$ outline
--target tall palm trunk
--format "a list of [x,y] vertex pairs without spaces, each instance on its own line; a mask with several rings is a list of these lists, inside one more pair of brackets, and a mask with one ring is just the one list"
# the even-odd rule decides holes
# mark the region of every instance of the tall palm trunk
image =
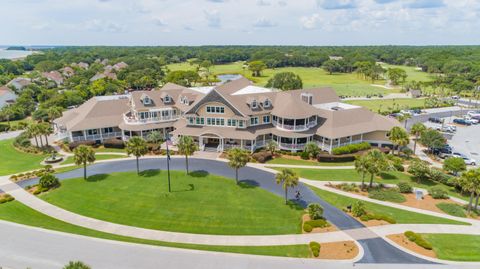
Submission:
[[362,172],[362,178],[361,189],[363,190],[365,187],[365,174],[366,173]]
[[86,181],[87,177],[87,167],[86,169],[87,166],[85,161],[84,163],[84,178]]
[[48,139],[48,137],[46,133],[45,135],[45,139],[47,148],[49,146]]
[[238,168],[236,168],[235,171],[235,175],[237,186],[238,184]]
[[476,196],[475,201],[475,205],[473,209],[476,213],[477,210],[479,201],[480,194],[479,192]]
[[39,135],[40,144],[43,149],[43,142],[42,135]]
[[188,176],[189,173],[188,158],[188,155],[185,155],[186,167],[186,172]]
[[36,143],[36,147],[40,147],[39,146],[38,140],[36,135],[34,135],[35,143]]
[[285,204],[288,204],[288,189],[289,188],[285,187]]
[[414,145],[414,149],[413,150],[415,156],[416,153],[416,148],[417,144],[418,136],[415,136]]
[[467,208],[467,212],[470,213],[472,208],[472,204],[474,195],[474,192],[471,192],[471,193],[468,206]]
[[139,175],[139,158],[140,157],[136,156],[136,163],[137,175]]
[[371,189],[373,186],[373,182],[374,174],[371,174],[371,176],[369,186]]

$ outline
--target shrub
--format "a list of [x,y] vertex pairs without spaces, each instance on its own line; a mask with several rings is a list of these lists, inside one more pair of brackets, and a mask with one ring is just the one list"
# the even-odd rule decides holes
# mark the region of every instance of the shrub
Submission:
[[304,222],[309,225],[313,228],[322,228],[330,226],[330,224],[324,219],[319,219],[315,220],[311,220]]
[[0,124],[0,132],[5,132],[9,130],[9,126],[6,124]]
[[433,249],[432,245],[428,242],[419,234],[415,233],[411,231],[406,231],[404,234],[407,238],[410,241],[415,243],[419,246],[423,248],[428,250],[432,250]]
[[399,192],[397,189],[390,188],[390,189],[379,190],[375,190],[369,191],[369,193],[368,197],[370,198],[379,200],[384,201],[388,201],[397,203],[401,203],[406,201],[405,197],[401,194]]
[[359,192],[360,190],[360,188],[354,183],[343,183],[339,185],[338,185],[341,190],[349,192]]
[[352,209],[351,209],[353,216],[358,217],[362,216],[362,215],[366,214],[366,210],[365,205],[362,201],[356,200],[352,205]]
[[310,158],[310,154],[308,152],[304,151],[303,150],[300,154],[301,159],[306,160],[308,160]]
[[272,159],[272,156],[271,152],[267,151],[262,151],[252,154],[252,158],[258,162],[260,163],[264,163]]
[[413,192],[413,188],[409,183],[405,182],[401,182],[397,184],[398,189],[400,193],[411,193]]
[[308,233],[310,233],[313,229],[313,227],[307,223],[304,223],[303,226],[303,230]]
[[450,215],[460,217],[466,217],[465,211],[464,210],[462,206],[456,204],[450,203],[439,203],[435,205],[437,206],[437,208]]
[[60,184],[58,178],[51,174],[47,173],[40,178],[39,183],[39,187],[42,188],[49,189],[55,187],[56,187]]
[[317,161],[322,162],[347,162],[354,161],[357,155],[352,154],[338,155],[322,154],[318,154],[317,157]]
[[309,246],[311,250],[314,257],[318,257],[320,253],[321,246],[320,243],[312,241],[312,242],[309,243]]
[[107,148],[114,148],[121,149],[125,148],[125,142],[119,139],[113,138],[112,139],[108,139],[103,142],[104,147]]
[[412,161],[408,168],[408,172],[414,176],[415,178],[420,180],[429,178],[430,173],[430,169],[426,163],[420,160],[416,160]]
[[312,203],[308,205],[307,210],[308,208],[308,213],[310,217],[311,220],[323,219],[323,211],[324,211],[322,206],[316,203]]
[[352,144],[339,147],[335,148],[332,150],[332,154],[337,155],[353,153],[364,150],[370,149],[371,147],[371,145],[367,142],[361,142],[363,143]]
[[429,172],[429,178],[433,181],[438,182],[443,184],[447,184],[449,183],[449,179],[452,178],[452,177],[444,173],[440,170],[435,168],[431,168]]
[[13,201],[15,198],[8,194],[4,194],[3,197],[0,198],[0,204],[2,204],[8,202]]
[[382,220],[387,222],[391,224],[395,224],[396,222],[396,220],[391,217],[387,215],[372,213],[368,213],[364,215],[359,218],[363,221],[374,220]]
[[77,147],[81,145],[91,146],[95,145],[95,141],[75,141],[77,142],[72,142],[68,144],[68,147],[70,151],[74,150]]
[[440,187],[432,187],[431,189],[430,187],[429,194],[433,197],[431,198],[438,199],[448,199],[449,197],[447,191]]

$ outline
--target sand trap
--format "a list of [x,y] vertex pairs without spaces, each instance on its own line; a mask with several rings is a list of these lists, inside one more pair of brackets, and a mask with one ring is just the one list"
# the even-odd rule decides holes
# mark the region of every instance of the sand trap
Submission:
[[424,248],[419,246],[415,243],[408,240],[404,234],[397,234],[393,235],[389,235],[386,237],[393,241],[397,244],[407,249],[419,254],[433,258],[436,258],[436,254],[433,250],[429,250],[425,249]]
[[318,259],[324,259],[341,260],[352,259],[356,257],[359,253],[359,249],[353,241],[343,241],[339,242],[323,243],[321,245],[320,253],[319,257],[315,257]]

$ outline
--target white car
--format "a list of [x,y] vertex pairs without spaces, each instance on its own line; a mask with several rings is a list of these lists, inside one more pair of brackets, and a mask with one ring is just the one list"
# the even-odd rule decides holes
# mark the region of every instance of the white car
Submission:
[[468,122],[472,124],[478,124],[479,122],[480,121],[469,116],[465,116],[464,118],[466,122]]
[[480,111],[470,111],[466,114],[469,116],[473,118],[474,117],[480,117]]
[[455,152],[450,156],[453,157],[462,158],[464,160],[465,164],[475,166],[476,164],[476,160],[474,159],[472,159],[463,154],[456,152]]

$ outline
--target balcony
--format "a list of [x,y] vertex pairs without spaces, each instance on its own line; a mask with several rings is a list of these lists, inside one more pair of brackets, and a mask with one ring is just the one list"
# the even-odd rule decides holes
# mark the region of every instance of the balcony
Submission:
[[155,123],[172,121],[176,120],[180,118],[180,115],[174,115],[164,116],[151,118],[141,119],[136,118],[138,117],[133,116],[129,113],[127,113],[123,115],[123,116],[125,123],[133,125],[137,125],[149,123]]
[[279,129],[283,130],[292,131],[305,131],[317,125],[317,121],[312,121],[306,124],[302,124],[296,125],[298,124],[293,125],[289,124],[282,124],[282,123],[275,120],[273,120],[272,123],[275,126]]
[[123,133],[119,132],[111,132],[113,133],[98,134],[94,135],[80,136],[76,136],[72,137],[73,141],[88,141],[103,140],[112,138],[121,137]]
[[306,144],[304,143],[299,144],[285,143],[280,143],[279,146],[280,149],[287,150],[303,150]]

